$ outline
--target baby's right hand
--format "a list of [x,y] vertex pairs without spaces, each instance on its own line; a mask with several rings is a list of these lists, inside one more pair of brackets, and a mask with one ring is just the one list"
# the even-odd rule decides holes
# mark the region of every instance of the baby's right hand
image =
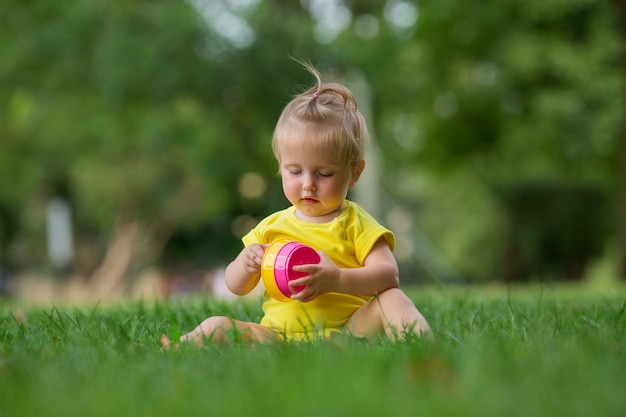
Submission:
[[251,275],[260,273],[264,253],[268,245],[253,244],[243,249],[242,255],[243,267],[246,272]]

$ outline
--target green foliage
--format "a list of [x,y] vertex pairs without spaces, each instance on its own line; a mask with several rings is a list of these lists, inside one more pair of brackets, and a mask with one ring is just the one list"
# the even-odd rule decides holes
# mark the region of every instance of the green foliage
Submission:
[[[421,144],[417,147],[405,146],[401,152],[387,152],[391,158],[418,162],[429,171],[424,177],[431,178],[430,172],[442,173],[427,188],[447,190],[456,186],[466,189],[486,188],[491,193],[477,196],[489,210],[473,216],[465,211],[469,198],[464,190],[452,190],[453,195],[462,195],[448,217],[433,208],[433,215],[420,217],[434,238],[470,280],[487,277],[493,266],[509,264],[516,277],[537,277],[548,269],[560,276],[572,276],[571,265],[560,256],[551,257],[551,253],[568,251],[569,242],[583,242],[590,237],[586,228],[575,222],[560,230],[561,236],[551,243],[563,243],[559,247],[527,242],[524,226],[514,220],[524,206],[501,201],[500,187],[506,183],[512,193],[525,184],[558,183],[567,188],[590,183],[599,184],[597,200],[606,204],[593,215],[609,222],[611,227],[594,223],[593,242],[604,242],[614,237],[617,221],[615,206],[621,198],[617,189],[620,141],[624,115],[624,70],[621,64],[623,45],[615,12],[609,1],[513,1],[481,3],[480,9],[469,3],[450,0],[439,2],[420,2],[415,44],[419,58],[411,70],[421,88],[414,98],[417,109],[414,121]],[[525,240],[526,250],[538,253],[530,268],[513,266],[517,261],[503,247],[510,238],[517,241]],[[545,216],[537,216],[531,234],[546,235],[554,232]],[[602,254],[590,241],[587,251],[573,255],[581,264],[578,269],[585,270],[585,261]],[[471,263],[476,245],[493,255],[483,256],[484,270],[463,267]],[[453,196],[431,193],[423,205],[438,207],[437,199],[450,200]],[[580,212],[588,202],[576,199],[569,210]],[[459,230],[455,238],[445,239],[451,223]],[[467,248],[464,253],[454,254],[459,247]],[[466,223],[484,226],[480,231]],[[466,230],[475,230],[471,236],[462,232]]]
[[543,178],[553,176],[608,178],[615,169],[617,161],[611,159],[617,148],[622,119],[624,78],[619,64],[622,51],[617,22],[610,4],[602,1],[560,2],[531,1],[527,2],[508,1],[485,5],[479,10],[464,2],[449,1],[423,4],[416,40],[423,53],[418,75],[424,79],[419,115],[425,138],[422,161],[443,168],[477,160],[487,164],[491,171],[483,175]]
[[[184,2],[80,2],[66,1],[48,5],[38,1],[16,6],[6,11],[2,49],[8,51],[0,73],[1,105],[8,116],[3,128],[3,181],[0,199],[10,202],[10,208],[35,204],[49,196],[60,195],[71,199],[77,216],[78,237],[92,230],[105,235],[116,224],[139,220],[158,251],[175,228],[193,228],[219,221],[226,215],[232,217],[239,209],[235,190],[239,175],[249,170],[256,170],[269,177],[273,174],[267,146],[275,111],[262,117],[255,115],[272,106],[256,105],[247,95],[255,89],[241,85],[242,74],[231,76],[229,64],[221,66],[197,53],[215,40],[193,8]],[[236,237],[227,232],[218,248],[223,252],[236,244]],[[38,245],[37,241],[27,238],[27,245]],[[7,179],[17,177],[17,182],[9,183]]]
[[331,415],[412,416],[418,414],[484,416],[618,415],[625,407],[621,386],[626,368],[625,307],[623,288],[603,293],[581,288],[559,286],[480,290],[432,288],[416,292],[413,298],[432,325],[436,335],[434,343],[413,339],[393,345],[385,340],[360,341],[354,339],[260,346],[253,349],[234,340],[227,346],[208,345],[201,349],[183,345],[179,350],[161,352],[158,343],[159,335],[189,330],[209,314],[225,314],[247,320],[258,320],[258,302],[223,304],[212,300],[182,299],[153,303],[135,302],[113,306],[58,307],[14,309],[5,304],[0,315],[0,413],[7,416],[160,415],[247,415],[308,416]]
[[[311,61],[330,78],[348,82],[364,77],[371,93],[372,131],[384,155],[386,171],[380,183],[403,205],[418,205],[415,219],[469,279],[485,279],[504,261],[498,258],[507,228],[484,220],[510,218],[497,194],[479,193],[474,212],[462,212],[468,193],[449,194],[456,186],[490,191],[496,185],[532,182],[599,183],[604,190],[617,188],[619,134],[624,118],[624,73],[620,65],[623,44],[612,4],[601,0],[551,1],[487,0],[481,6],[456,0],[410,2],[392,1],[346,1],[350,19],[335,37],[319,38],[319,26],[338,14],[325,15],[311,2],[216,2],[119,0],[115,1],[7,1],[0,5],[0,141],[0,261],[22,269],[45,266],[45,204],[53,195],[70,199],[75,217],[75,239],[80,252],[76,268],[85,274],[93,271],[116,226],[137,221],[142,239],[134,256],[135,270],[154,262],[169,266],[187,262],[204,266],[230,259],[240,246],[238,224],[245,225],[285,205],[268,142],[282,105],[314,80],[288,56]],[[267,185],[261,198],[247,198],[238,191],[239,179],[247,172],[257,172]],[[241,19],[252,34],[248,44],[238,44],[224,34],[224,15]],[[456,210],[437,214],[438,199]],[[464,248],[482,246],[480,257],[470,256]],[[618,200],[617,196],[603,195],[609,206]]]

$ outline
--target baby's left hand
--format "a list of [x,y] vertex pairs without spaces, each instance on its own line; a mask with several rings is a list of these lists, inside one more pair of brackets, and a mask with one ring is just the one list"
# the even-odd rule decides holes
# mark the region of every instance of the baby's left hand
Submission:
[[[319,264],[300,265],[292,267],[294,271],[310,273],[308,275],[289,282],[289,286],[293,294],[290,299],[306,302],[311,301],[320,295],[329,292],[337,291],[339,284],[340,270],[328,256],[322,251],[317,251],[321,259]],[[295,287],[306,286],[299,293],[295,294]]]

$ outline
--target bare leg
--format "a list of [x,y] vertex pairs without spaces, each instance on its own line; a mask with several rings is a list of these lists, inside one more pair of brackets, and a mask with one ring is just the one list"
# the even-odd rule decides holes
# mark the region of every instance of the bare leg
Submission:
[[[214,316],[206,319],[192,331],[180,337],[180,342],[193,342],[199,347],[203,346],[205,340],[212,340],[219,343],[224,343],[229,332],[235,330],[240,336],[242,341],[246,342],[269,343],[280,340],[273,330],[252,322],[247,322],[235,320],[224,316]],[[161,343],[164,348],[170,347],[172,343],[166,335],[161,336]]]
[[408,334],[413,334],[431,339],[433,338],[432,332],[428,323],[409,298],[399,288],[393,288],[383,292],[374,298],[368,303],[355,312],[346,325],[346,331],[358,337],[368,337],[384,333],[392,340],[402,339]]

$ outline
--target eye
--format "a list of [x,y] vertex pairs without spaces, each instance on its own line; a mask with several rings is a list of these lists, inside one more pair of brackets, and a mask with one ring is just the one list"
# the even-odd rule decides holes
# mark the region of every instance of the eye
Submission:
[[320,171],[318,174],[322,177],[331,177],[335,174],[333,172],[327,171]]
[[299,175],[301,173],[301,169],[297,168],[287,168],[288,173],[292,175]]

